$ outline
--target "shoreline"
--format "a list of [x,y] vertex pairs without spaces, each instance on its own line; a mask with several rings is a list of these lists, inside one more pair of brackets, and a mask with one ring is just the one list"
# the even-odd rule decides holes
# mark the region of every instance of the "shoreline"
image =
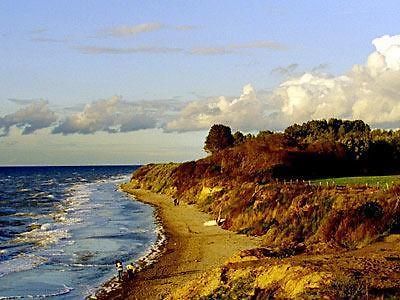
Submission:
[[116,280],[112,279],[105,283],[96,293],[96,299],[163,299],[169,296],[173,290],[182,286],[189,281],[200,275],[205,271],[221,265],[231,256],[241,250],[256,247],[259,243],[257,239],[234,233],[230,231],[224,230],[217,226],[203,226],[204,222],[211,220],[211,216],[199,211],[195,206],[183,203],[178,206],[174,206],[169,196],[157,194],[148,191],[129,188],[129,183],[120,188],[125,192],[132,195],[135,200],[151,205],[155,208],[155,218],[160,222],[164,230],[165,240],[155,258],[151,263],[135,274],[135,278],[131,281],[125,280],[120,284],[116,285]]
[[[120,192],[128,194],[131,198],[132,201],[138,201],[145,204],[152,206],[154,209],[153,215],[154,219],[154,223],[156,227],[156,233],[157,237],[155,243],[149,247],[149,249],[145,252],[138,259],[134,261],[135,267],[136,265],[135,275],[144,270],[154,263],[157,263],[158,259],[162,256],[165,250],[168,239],[167,238],[162,219],[159,214],[160,207],[152,203],[139,200],[136,196],[122,189],[121,185],[119,188]],[[95,289],[94,293],[85,297],[85,299],[113,299],[119,295],[125,287],[123,286],[126,282],[118,282],[116,274]],[[125,281],[127,280],[126,275],[126,265],[124,265],[124,275]]]

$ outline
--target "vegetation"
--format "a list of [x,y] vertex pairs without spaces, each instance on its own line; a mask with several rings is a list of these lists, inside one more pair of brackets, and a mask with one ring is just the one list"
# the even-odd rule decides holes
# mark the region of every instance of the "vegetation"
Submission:
[[[264,131],[255,136],[247,135],[237,132],[232,136],[230,128],[222,125],[214,125],[206,139],[205,148],[211,155],[200,160],[177,164],[143,166],[133,174],[130,185],[172,195],[187,203],[195,204],[201,209],[217,218],[220,212],[225,220],[224,228],[238,232],[262,237],[264,248],[251,250],[249,256],[261,260],[266,257],[288,259],[304,252],[313,255],[327,254],[339,251],[356,251],[390,234],[400,234],[400,176],[374,176],[400,172],[400,133],[396,131],[371,130],[363,121],[346,121],[331,119],[290,126],[282,133]],[[212,274],[208,280],[217,288],[203,294],[204,298],[245,298],[249,295],[264,297],[300,297],[314,295],[313,289],[323,285],[326,289],[325,294],[333,298],[347,297],[346,290],[354,290],[354,294],[361,297],[367,288],[346,273],[342,277],[314,268],[312,264],[306,268],[290,261],[288,270],[281,265],[276,269],[269,265],[260,269],[248,268],[241,264],[227,276],[229,284],[225,287],[215,283],[221,274]],[[278,276],[276,280],[263,282],[263,276]],[[191,286],[184,294],[189,297],[195,287]],[[355,175],[370,175],[367,177],[348,177]],[[360,266],[360,273],[366,274]],[[310,279],[301,283],[302,278]]]
[[388,176],[373,176],[351,177],[327,178],[315,179],[311,181],[313,184],[330,185],[337,185],[341,186],[350,185],[359,185],[375,187],[386,189],[394,185],[400,184],[400,175],[390,175]]
[[[324,175],[332,176],[343,175],[360,175],[394,173],[399,170],[400,164],[400,131],[376,129],[371,131],[369,125],[360,120],[353,121],[333,119],[329,120],[315,120],[307,122],[301,125],[296,124],[289,127],[285,130],[285,136],[289,144],[304,150],[305,152],[303,157],[307,163],[311,163],[311,169],[306,169],[309,175],[313,176]],[[324,167],[325,171],[314,167],[316,161]],[[301,172],[295,169],[296,175],[301,175]],[[303,164],[299,168],[307,167]]]
[[[399,188],[394,184],[400,180],[396,177],[352,177],[309,181],[308,178],[331,173],[353,173],[352,166],[357,166],[359,161],[363,166],[370,166],[368,159],[370,144],[386,135],[383,130],[372,139],[370,127],[361,121],[344,121],[332,119],[328,121],[313,121],[300,125],[292,125],[284,133],[262,132],[255,136],[245,138],[243,134],[235,133],[236,138],[242,141],[235,146],[229,127],[214,124],[206,140],[206,148],[213,149],[213,154],[203,159],[182,164],[152,165],[145,166],[135,172],[132,178],[138,187],[169,194],[189,203],[195,203],[203,210],[216,216],[221,212],[226,220],[224,224],[224,228],[243,233],[261,236],[265,244],[279,251],[285,248],[288,254],[299,249],[314,252],[324,251],[329,248],[351,249],[364,246],[386,233],[398,230],[400,217]],[[358,148],[353,145],[361,145],[357,140],[345,144],[353,138],[362,139],[368,142],[364,148]],[[224,147],[216,146],[217,136],[222,137]],[[385,162],[393,158],[385,156]],[[342,166],[344,170],[339,170],[337,166]]]
[[[213,153],[234,145],[234,138],[231,133],[231,129],[229,127],[219,124],[217,125],[213,125],[210,130],[208,135],[206,138],[204,149],[206,152]],[[239,135],[238,138],[242,138]]]

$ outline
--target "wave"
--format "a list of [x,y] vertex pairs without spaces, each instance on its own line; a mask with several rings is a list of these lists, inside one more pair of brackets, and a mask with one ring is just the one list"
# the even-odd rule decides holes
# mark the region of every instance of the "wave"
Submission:
[[42,198],[48,195],[47,194],[46,192],[38,192],[36,193],[35,193],[29,196],[28,198],[31,199],[35,199]]
[[[39,273],[45,269],[47,273],[39,281],[45,283],[47,277],[51,277],[52,272],[56,275],[52,284],[57,292],[50,294],[50,290],[37,286],[34,291],[27,286],[16,287],[0,293],[0,299],[13,299],[38,298],[59,296],[70,292],[72,288],[61,288],[64,283],[76,289],[68,297],[87,294],[86,286],[94,289],[102,281],[113,273],[115,257],[123,257],[124,261],[139,255],[148,244],[155,240],[148,208],[140,209],[140,205],[133,205],[123,194],[115,193],[120,182],[129,179],[130,175],[114,175],[107,178],[101,173],[96,179],[93,174],[87,180],[76,176],[72,179],[65,177],[41,182],[42,178],[24,181],[10,192],[5,203],[11,202],[19,208],[15,211],[11,209],[3,212],[11,215],[16,221],[20,221],[19,230],[14,232],[2,245],[0,256],[0,276],[4,282],[18,278],[30,285],[29,277],[25,278],[26,270],[29,275]],[[138,261],[141,265],[150,264],[158,250],[154,244]],[[130,221],[130,215],[140,213],[137,226]],[[83,252],[82,248],[93,253],[93,257]],[[148,229],[135,228],[143,225],[152,227]],[[76,281],[72,274],[77,274],[80,281]],[[16,193],[17,188],[21,188],[21,194]],[[65,278],[58,271],[69,275]],[[111,241],[105,239],[116,239]]]
[[[14,215],[21,217],[22,216],[32,217],[36,221],[26,226],[32,230],[17,234],[13,239],[9,241],[10,244],[21,243],[29,243],[44,247],[53,244],[57,244],[60,240],[69,238],[72,236],[69,232],[70,226],[81,223],[86,213],[95,208],[96,205],[90,205],[90,191],[88,184],[76,183],[69,189],[70,195],[62,202],[54,206],[56,210],[48,214],[42,214],[36,215],[32,213],[17,213],[8,209],[8,213],[14,212]],[[44,192],[38,192],[30,196],[33,199],[42,198],[54,199],[54,195]],[[49,218],[53,219],[54,223],[50,223],[48,222],[42,224],[36,220],[42,218],[45,220]]]
[[32,269],[48,261],[45,257],[38,256],[31,254],[20,254],[14,258],[11,259],[6,261],[0,262],[0,277],[2,277],[10,273],[24,271]]
[[144,255],[137,260],[137,263],[139,266],[138,272],[139,271],[143,268],[148,266],[157,261],[157,260],[162,254],[165,249],[165,245],[167,240],[164,228],[162,225],[161,219],[157,216],[155,216],[156,223],[156,227],[155,232],[157,235],[157,239],[155,243],[144,253]]
[[[156,227],[155,232],[157,236],[156,242],[151,246],[148,249],[141,257],[135,261],[136,266],[135,272],[138,272],[148,267],[157,261],[162,254],[164,253],[165,249],[165,245],[167,241],[167,236],[166,238],[165,230],[162,224],[161,218],[154,211],[154,215]],[[113,278],[102,284],[102,286],[98,288],[94,291],[93,295],[99,294],[103,291],[107,291],[107,286],[115,279]],[[88,294],[92,296],[92,293]]]
[[54,179],[50,179],[48,180],[42,181],[41,186],[48,186],[52,185],[57,181]]
[[46,246],[57,243],[62,239],[65,239],[71,236],[68,231],[68,230],[63,228],[53,229],[55,225],[50,223],[42,224],[40,228],[34,229],[30,231],[18,234],[10,243],[30,243],[34,244],[38,246]]
[[106,268],[114,267],[114,261],[113,263],[107,264],[90,264],[74,263],[70,264],[66,263],[57,263],[59,264],[53,263],[53,265],[58,265],[66,267],[70,267],[85,268],[102,267],[108,267]]

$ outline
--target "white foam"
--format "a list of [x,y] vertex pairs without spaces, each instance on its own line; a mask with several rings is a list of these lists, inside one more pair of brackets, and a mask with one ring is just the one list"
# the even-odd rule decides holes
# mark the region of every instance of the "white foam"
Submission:
[[17,243],[33,243],[39,246],[47,246],[59,242],[59,240],[68,238],[70,235],[67,229],[62,228],[58,229],[51,229],[55,225],[46,223],[41,226],[41,227],[28,232],[22,233],[16,236],[17,237],[11,241]]
[[129,180],[131,175],[127,174],[129,175],[121,175],[111,176],[110,178],[106,179],[99,179],[94,182],[95,183],[111,183],[116,184],[122,182],[128,181]]
[[43,186],[53,185],[52,184],[56,181],[54,179],[51,179],[44,181],[40,184]]
[[42,196],[47,196],[45,192],[39,192],[37,193],[36,193],[30,196],[30,198],[34,199],[44,197]]
[[[157,239],[155,243],[149,247],[147,251],[138,259],[135,262],[136,266],[135,272],[138,272],[151,265],[156,262],[165,250],[165,245],[167,240],[164,228],[162,225],[161,219],[155,214],[155,219],[156,227],[155,232],[157,235]],[[102,284],[102,286],[98,288],[96,292],[92,292],[95,294],[101,293],[101,291],[106,291],[106,293],[110,292],[108,285],[113,282],[113,278],[108,281]]]
[[31,254],[20,254],[14,258],[11,259],[6,261],[0,262],[0,277],[2,277],[10,273],[24,271],[32,269],[46,262],[47,260],[46,258],[39,256],[38,256]]

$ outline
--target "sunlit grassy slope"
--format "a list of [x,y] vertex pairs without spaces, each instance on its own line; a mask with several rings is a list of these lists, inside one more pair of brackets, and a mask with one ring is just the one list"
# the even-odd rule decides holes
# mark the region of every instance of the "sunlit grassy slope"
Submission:
[[329,178],[325,178],[317,179],[312,181],[313,184],[320,184],[325,185],[329,184],[344,185],[364,185],[368,184],[370,186],[387,187],[387,185],[400,184],[400,175],[389,175],[387,176],[374,176],[352,177]]

